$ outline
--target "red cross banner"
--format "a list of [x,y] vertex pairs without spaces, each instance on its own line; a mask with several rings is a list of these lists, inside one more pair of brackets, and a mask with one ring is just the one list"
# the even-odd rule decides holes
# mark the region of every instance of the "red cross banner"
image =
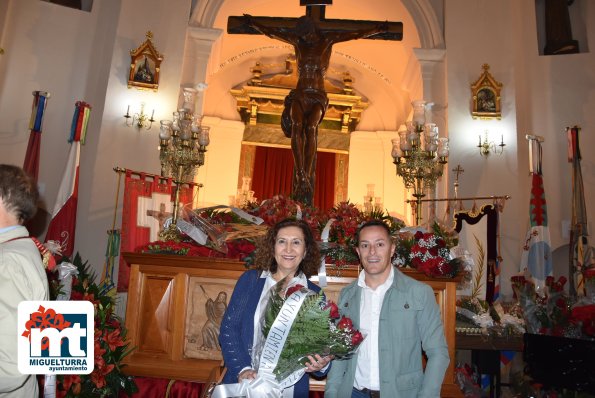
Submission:
[[[125,174],[125,183],[123,203],[120,252],[132,252],[139,246],[158,240],[166,220],[172,216],[173,203],[175,192],[175,184],[171,178],[164,178],[153,174],[133,171],[126,169]],[[130,267],[121,256],[119,264],[117,292],[126,292],[128,288]],[[180,193],[180,209],[186,204],[192,204],[195,183],[182,185]]]

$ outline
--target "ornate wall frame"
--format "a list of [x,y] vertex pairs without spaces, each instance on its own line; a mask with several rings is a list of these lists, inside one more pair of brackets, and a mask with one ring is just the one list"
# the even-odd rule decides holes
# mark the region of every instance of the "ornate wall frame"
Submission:
[[490,66],[487,63],[482,65],[483,72],[477,80],[471,85],[472,99],[472,114],[473,118],[486,119],[501,119],[501,95],[502,83],[496,81],[489,71]]
[[163,60],[163,56],[159,53],[152,42],[153,34],[150,30],[146,34],[146,40],[137,49],[130,50],[131,60],[128,81],[128,88],[135,87],[139,89],[148,89],[157,91],[159,86],[160,65]]

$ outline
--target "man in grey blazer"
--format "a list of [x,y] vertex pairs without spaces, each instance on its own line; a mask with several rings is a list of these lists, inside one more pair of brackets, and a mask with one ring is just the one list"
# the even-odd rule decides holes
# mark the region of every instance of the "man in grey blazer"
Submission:
[[[336,398],[352,397],[391,398],[440,397],[441,385],[450,360],[440,313],[432,288],[428,285],[410,278],[391,265],[391,259],[396,247],[390,236],[389,228],[382,221],[372,220],[362,225],[356,233],[357,251],[364,270],[356,281],[345,287],[341,292],[338,304],[341,314],[352,318],[354,326],[367,336],[356,354],[350,359],[333,361],[326,384],[325,397]],[[422,348],[428,358],[424,371],[422,362]]]

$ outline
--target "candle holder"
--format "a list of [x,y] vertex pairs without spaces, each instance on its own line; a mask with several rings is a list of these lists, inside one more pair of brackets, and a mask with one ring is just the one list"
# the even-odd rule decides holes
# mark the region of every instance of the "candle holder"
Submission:
[[503,140],[503,134],[501,137],[501,143],[496,145],[493,141],[489,141],[488,135],[488,131],[486,129],[483,143],[482,140],[481,135],[479,135],[479,143],[477,146],[479,149],[481,156],[489,156],[491,152],[496,154],[501,155],[506,145]]
[[183,183],[192,181],[198,168],[204,165],[206,149],[210,142],[209,132],[210,128],[201,124],[202,116],[194,114],[194,102],[197,90],[188,87],[184,91],[184,103],[182,108],[173,113],[173,120],[161,120],[160,125],[159,144],[161,171],[161,176],[173,178],[176,187],[171,225],[159,235],[164,240],[179,240],[179,233],[177,227],[180,188]]
[[130,106],[128,106],[126,114],[124,116],[126,120],[126,125],[130,127],[131,126],[135,126],[139,129],[143,129],[150,130],[152,126],[153,122],[155,122],[154,115],[155,111],[153,110],[150,117],[144,113],[145,103],[141,101],[140,107],[140,111],[131,115],[130,112]]
[[422,198],[426,196],[426,191],[434,189],[438,178],[442,176],[443,170],[443,165],[447,163],[447,159],[449,155],[449,147],[448,138],[439,136],[438,127],[432,123],[426,123],[425,111],[427,106],[425,101],[421,100],[412,101],[413,109],[413,116],[411,121],[407,121],[398,131],[398,138],[392,139],[392,148],[391,155],[396,166],[396,174],[402,178],[407,189],[413,189],[412,197],[416,198],[414,209],[416,225],[420,224],[421,220]]

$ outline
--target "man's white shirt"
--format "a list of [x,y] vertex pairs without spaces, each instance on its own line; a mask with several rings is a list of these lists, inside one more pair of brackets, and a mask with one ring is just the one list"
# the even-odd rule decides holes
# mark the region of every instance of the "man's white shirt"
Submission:
[[390,273],[386,281],[374,290],[367,286],[365,282],[365,272],[361,272],[358,279],[358,284],[362,289],[360,307],[360,321],[359,330],[365,337],[359,348],[354,383],[354,387],[360,390],[367,388],[371,390],[380,390],[379,369],[379,353],[378,338],[380,313],[385,294],[394,281],[394,269],[391,267]]

